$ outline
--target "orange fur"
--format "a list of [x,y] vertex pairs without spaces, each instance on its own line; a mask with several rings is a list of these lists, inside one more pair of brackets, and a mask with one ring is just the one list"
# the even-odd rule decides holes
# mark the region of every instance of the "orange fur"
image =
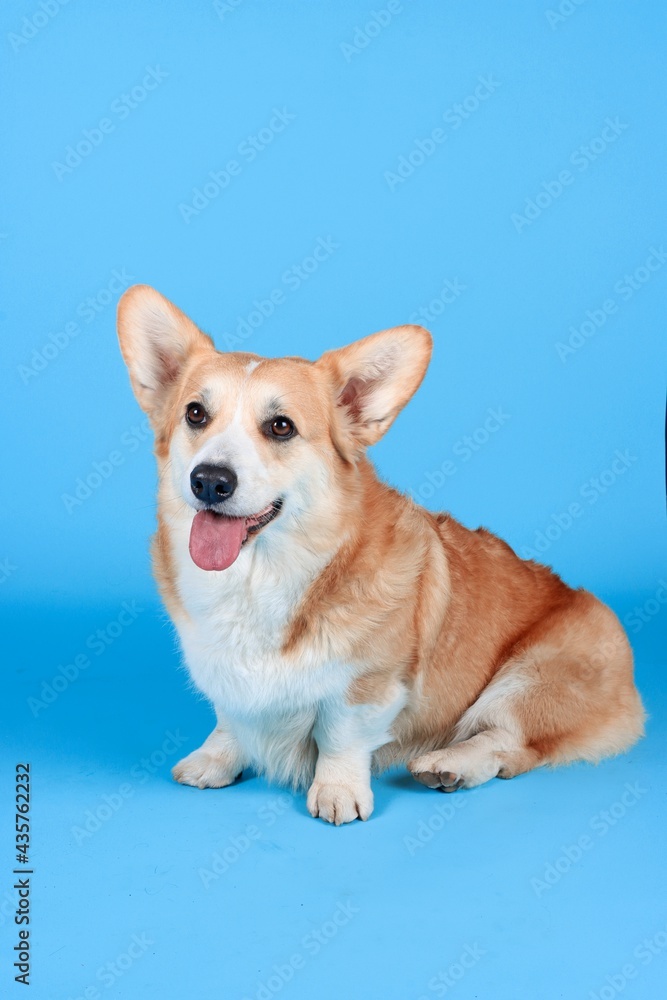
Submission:
[[[119,335],[137,397],[153,420],[161,481],[158,526],[153,551],[156,576],[167,607],[178,626],[192,620],[177,568],[181,556],[173,526],[184,504],[165,485],[173,439],[181,425],[184,407],[212,384],[224,386],[220,408],[198,442],[228,426],[242,390],[257,454],[278,482],[289,475],[297,454],[306,470],[310,454],[335,489],[295,524],[295,544],[304,544],[319,566],[282,628],[276,654],[295,673],[306,660],[350,664],[354,670],[345,695],[348,707],[388,704],[398,689],[407,691],[406,702],[393,721],[389,740],[374,749],[375,767],[406,761],[419,781],[448,790],[494,776],[508,777],[540,765],[598,758],[627,749],[642,733],[644,712],[633,681],[632,654],[621,625],[611,610],[586,591],[571,589],[546,567],[519,558],[507,544],[483,528],[471,532],[447,514],[431,514],[379,480],[363,449],[383,434],[420,384],[430,356],[430,337],[418,327],[403,327],[373,336],[311,363],[298,358],[262,359],[247,353],[222,355],[181,313],[150,290],[139,288],[126,293],[120,310]],[[266,397],[276,395],[299,427],[299,452],[273,445],[252,427]],[[336,805],[323,806],[326,796],[320,791],[320,815],[336,816]],[[146,334],[147,315],[153,325]]]

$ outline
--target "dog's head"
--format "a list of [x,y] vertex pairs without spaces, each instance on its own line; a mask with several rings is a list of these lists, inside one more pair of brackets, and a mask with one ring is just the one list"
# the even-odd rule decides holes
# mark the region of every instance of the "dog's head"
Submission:
[[238,558],[241,547],[274,522],[303,526],[314,517],[323,519],[336,504],[338,489],[347,484],[364,449],[381,438],[421,383],[431,355],[431,336],[419,326],[402,326],[377,333],[339,350],[328,352],[315,362],[294,357],[267,359],[248,353],[223,353],[177,308],[151,287],[136,285],[121,297],[118,314],[119,341],[137,400],[152,420],[162,479],[176,495],[168,498],[191,508],[190,554],[200,569],[224,570]]

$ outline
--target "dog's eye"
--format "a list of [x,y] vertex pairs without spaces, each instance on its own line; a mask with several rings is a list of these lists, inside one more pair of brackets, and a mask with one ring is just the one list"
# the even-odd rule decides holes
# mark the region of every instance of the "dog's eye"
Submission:
[[207,422],[208,416],[205,409],[200,403],[194,402],[188,404],[186,411],[186,418],[189,424],[193,426],[202,426]]
[[265,426],[265,433],[270,436],[284,440],[293,437],[297,430],[291,420],[283,416],[278,416],[267,422]]

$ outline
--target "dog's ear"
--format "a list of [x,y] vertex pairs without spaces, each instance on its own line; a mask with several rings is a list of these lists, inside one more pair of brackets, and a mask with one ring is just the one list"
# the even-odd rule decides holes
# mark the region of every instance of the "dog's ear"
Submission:
[[327,370],[334,394],[336,413],[335,442],[343,457],[351,461],[361,449],[374,443],[387,431],[400,411],[414,394],[422,381],[431,356],[432,338],[428,331],[419,326],[406,325],[393,328],[371,335],[344,348],[324,354],[316,364]]
[[195,352],[215,350],[211,339],[197,328],[193,322],[168,300],[150,286],[134,285],[125,292],[119,301],[117,323],[121,351],[129,371],[132,388],[142,409],[150,415],[155,416],[166,391],[177,381],[185,365]]

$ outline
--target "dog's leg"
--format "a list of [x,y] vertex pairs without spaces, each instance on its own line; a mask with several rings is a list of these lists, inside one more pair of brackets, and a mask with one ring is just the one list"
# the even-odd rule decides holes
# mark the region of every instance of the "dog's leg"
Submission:
[[573,592],[570,602],[536,625],[456,725],[451,745],[416,757],[407,764],[414,777],[428,786],[453,791],[460,787],[474,787],[496,776],[507,778],[546,764],[552,765],[580,760],[598,761],[605,756],[624,751],[642,735],[644,712],[632,678],[632,655],[625,633],[613,612],[585,591]]
[[405,703],[405,691],[402,685],[394,684],[381,705],[351,705],[344,702],[326,704],[320,708],[313,733],[318,749],[318,755],[314,780],[308,792],[307,805],[311,815],[339,825],[357,819],[367,820],[373,811],[373,795],[370,782],[372,752],[391,739],[390,727]]
[[514,733],[501,728],[494,728],[479,733],[471,738],[438,751],[427,753],[409,762],[409,769],[416,779],[431,788],[440,788],[447,793],[462,787],[469,788],[475,787],[497,776],[510,777],[536,766],[539,762],[536,754],[531,757],[531,751],[521,747]]
[[218,725],[205,741],[202,746],[181,760],[172,770],[172,775],[177,782],[202,788],[218,788],[230,785],[239,777],[245,764],[241,750],[237,742],[224,726],[219,717]]

